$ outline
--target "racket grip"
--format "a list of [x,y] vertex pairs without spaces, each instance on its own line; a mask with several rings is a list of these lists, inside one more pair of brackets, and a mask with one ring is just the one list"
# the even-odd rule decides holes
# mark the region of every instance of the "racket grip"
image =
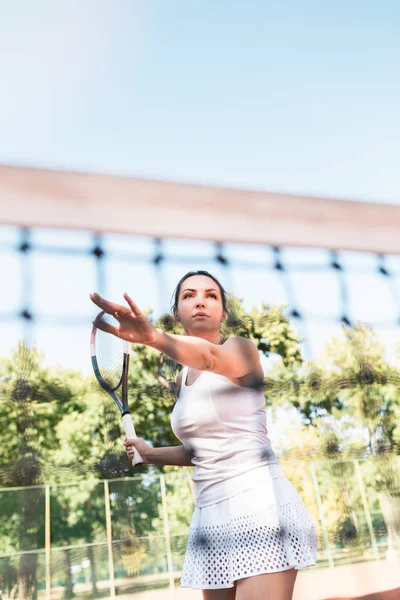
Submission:
[[[122,418],[127,439],[133,439],[137,438],[137,436],[133,424],[131,416],[128,412]],[[134,466],[138,464],[143,464],[143,459],[139,452],[138,452],[135,447],[134,451],[134,455],[132,461],[132,465]]]

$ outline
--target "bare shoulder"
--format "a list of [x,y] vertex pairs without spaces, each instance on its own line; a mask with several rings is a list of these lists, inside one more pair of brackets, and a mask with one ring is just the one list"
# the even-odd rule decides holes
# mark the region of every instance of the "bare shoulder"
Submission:
[[223,345],[227,350],[232,351],[230,350],[236,351],[245,352],[258,363],[260,362],[260,358],[258,349],[254,342],[249,339],[242,336],[236,336],[232,338],[229,338]]
[[229,379],[234,380],[238,379],[247,375],[259,374],[261,376],[262,370],[258,348],[252,341],[239,335],[229,339],[221,346],[214,346],[212,350],[212,357],[208,370],[219,375],[223,375]]
[[240,336],[236,336],[229,339],[221,346],[215,346],[213,350],[213,360],[209,369],[210,371],[224,376],[236,383],[243,385],[244,379],[261,379],[263,375],[259,352],[257,347],[250,339]]

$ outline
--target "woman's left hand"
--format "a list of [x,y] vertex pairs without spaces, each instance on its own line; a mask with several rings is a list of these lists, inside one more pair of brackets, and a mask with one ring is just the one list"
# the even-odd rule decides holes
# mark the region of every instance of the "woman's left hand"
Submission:
[[129,306],[128,307],[116,304],[106,300],[96,293],[94,293],[89,296],[95,304],[106,313],[112,315],[119,323],[119,327],[115,327],[97,318],[93,324],[101,330],[114,335],[129,342],[146,345],[154,343],[158,336],[158,332],[150,322],[139,309],[126,292],[124,297]]

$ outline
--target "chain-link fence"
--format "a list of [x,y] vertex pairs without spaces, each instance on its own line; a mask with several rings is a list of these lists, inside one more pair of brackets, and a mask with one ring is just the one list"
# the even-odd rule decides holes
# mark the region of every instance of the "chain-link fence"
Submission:
[[[194,504],[189,469],[162,474],[146,474],[132,478],[85,481],[65,484],[16,488],[1,488],[0,493],[0,570],[2,599],[39,597],[48,599],[67,598],[111,597],[160,588],[173,588],[179,579],[185,552],[186,539]],[[389,558],[400,550],[400,490],[384,486],[384,473],[393,477],[395,469],[400,470],[400,457],[391,461],[386,457],[383,463],[377,459],[331,460],[282,464],[285,472],[305,501],[317,525],[319,550],[317,568],[330,567]]]

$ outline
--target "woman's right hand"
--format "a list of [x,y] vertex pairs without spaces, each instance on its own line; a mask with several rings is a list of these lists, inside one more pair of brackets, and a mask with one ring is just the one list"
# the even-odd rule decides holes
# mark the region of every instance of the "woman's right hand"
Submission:
[[143,464],[149,464],[149,450],[151,450],[151,446],[148,445],[143,439],[139,438],[129,439],[124,440],[123,444],[128,456],[132,461],[134,452],[133,452],[135,447],[142,457],[143,461]]
[[129,307],[111,302],[103,298],[98,293],[94,293],[89,295],[93,303],[97,305],[104,312],[114,317],[119,322],[119,327],[114,326],[102,319],[103,313],[98,314],[93,323],[95,327],[107,333],[110,333],[120,338],[129,342],[138,344],[151,345],[160,337],[160,333],[140,310],[127,293],[123,295]]

